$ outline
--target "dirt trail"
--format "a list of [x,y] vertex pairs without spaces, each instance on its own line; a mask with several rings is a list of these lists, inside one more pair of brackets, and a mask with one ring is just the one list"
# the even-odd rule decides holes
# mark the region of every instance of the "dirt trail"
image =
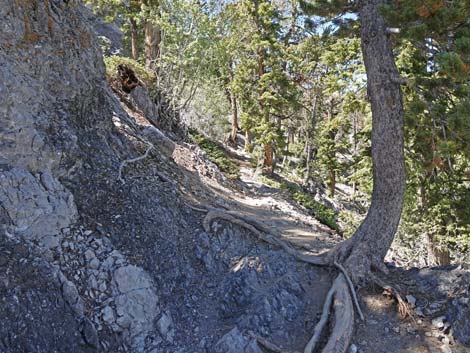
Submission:
[[[311,216],[307,210],[289,199],[285,191],[275,187],[269,186],[257,180],[252,169],[246,161],[247,156],[237,150],[238,158],[234,160],[240,167],[240,179],[235,182],[227,183],[221,183],[213,178],[203,177],[203,187],[191,179],[181,180],[184,189],[191,190],[193,196],[200,201],[201,197],[206,199],[208,204],[214,207],[218,207],[237,212],[250,218],[254,218],[258,221],[275,230],[291,243],[315,253],[320,253],[329,249],[342,239],[330,229]],[[203,190],[208,186],[212,194],[207,195]]]
[[[260,247],[254,243],[253,235],[232,229],[229,223],[222,221],[217,227],[215,238],[208,238],[207,243],[213,250],[204,250],[201,255],[207,271],[210,291],[219,285],[222,301],[212,296],[198,303],[199,310],[209,319],[198,322],[196,316],[184,322],[196,322],[202,331],[212,332],[215,341],[208,340],[208,352],[219,352],[210,345],[234,327],[258,329],[270,340],[293,351],[300,351],[308,340],[321,311],[323,300],[329,285],[328,270],[297,264],[299,272],[292,271],[288,283],[300,285],[305,289],[292,306],[298,310],[296,322],[289,319],[277,328],[269,318],[276,311],[274,302],[284,305],[288,297],[283,297],[283,287],[277,288],[271,284],[280,282],[278,277],[269,277],[258,282],[258,277],[250,274],[251,269],[285,265],[291,259],[280,251],[273,254],[262,242]],[[198,208],[209,207],[234,211],[242,216],[253,218],[280,233],[287,241],[316,253],[329,249],[342,238],[327,231],[327,227],[319,222],[304,209],[291,200],[285,191],[263,184],[256,179],[245,154],[231,150],[230,154],[240,167],[240,179],[235,181],[226,178],[205,156],[198,147],[179,142],[169,154],[157,147],[158,152],[146,161],[143,169],[134,169],[133,174],[127,176],[130,183],[133,178],[143,178],[156,168],[159,174],[181,194],[184,204]],[[397,353],[401,352],[418,353],[465,353],[467,349],[448,339],[448,333],[432,325],[432,319],[446,311],[450,302],[443,306],[441,311],[413,319],[399,317],[394,301],[383,296],[380,290],[369,289],[360,291],[361,305],[366,315],[366,321],[357,324],[351,352],[376,353]],[[182,239],[183,243],[196,242],[204,213],[194,212],[188,219],[194,233],[189,233]],[[183,290],[176,295],[172,291],[166,304],[171,312],[177,312],[174,302],[188,302],[191,298]],[[192,292],[207,293],[206,284],[196,281],[192,286]],[[226,263],[230,264],[225,274],[224,265],[216,265],[219,254],[223,254]],[[415,295],[419,302],[423,295],[418,287],[405,293]],[[183,253],[189,258],[194,256],[194,248],[188,247]],[[418,283],[423,286],[429,285],[428,280],[420,277]],[[187,344],[201,338],[186,336]],[[224,308],[222,317],[217,314],[219,307]],[[171,352],[175,345],[169,343],[167,352]],[[182,331],[185,324],[174,324]],[[132,248],[132,254],[143,250]],[[145,124],[144,120],[135,119],[141,124]],[[271,327],[264,332],[262,326]],[[400,278],[394,283],[403,283]],[[280,336],[287,331],[289,336]],[[267,304],[266,310],[259,308]],[[170,276],[165,282],[172,281]],[[166,297],[162,293],[163,303]]]

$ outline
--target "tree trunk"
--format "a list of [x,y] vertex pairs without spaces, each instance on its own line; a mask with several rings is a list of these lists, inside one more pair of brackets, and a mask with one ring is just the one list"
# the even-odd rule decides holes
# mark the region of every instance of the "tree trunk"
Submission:
[[334,197],[335,193],[336,183],[336,172],[334,168],[330,167],[329,166],[328,177],[328,192],[330,197]]
[[264,166],[263,164],[264,169],[267,173],[272,174],[274,171],[274,152],[273,148],[272,143],[266,143],[264,147],[265,152],[264,153]]
[[449,250],[439,247],[434,235],[428,233],[424,236],[426,236],[427,246],[427,266],[442,266],[450,264],[450,254]]
[[[431,233],[425,233],[424,236],[427,247],[427,256],[426,260],[427,266],[441,266],[450,264],[450,254],[449,250],[440,247],[435,235]],[[426,191],[426,178],[422,178],[418,191],[420,203],[420,208],[419,212],[425,214],[428,210],[428,203]]]
[[288,144],[294,144],[295,142],[295,131],[294,127],[290,126],[288,128]]
[[231,107],[232,116],[231,125],[231,131],[228,140],[232,145],[236,145],[236,138],[239,127],[238,122],[238,107],[236,98],[230,89],[226,88],[226,96],[229,103]]
[[[336,185],[336,167],[337,161],[336,150],[333,148],[329,148],[327,154],[328,164],[327,169],[328,173],[328,178],[327,183],[329,196],[334,197]],[[329,132],[328,130],[327,138],[330,142],[334,147],[337,133],[337,128],[330,128]],[[330,125],[333,118],[333,112],[335,104],[334,100],[332,98],[329,103],[329,106],[327,114],[327,120]]]
[[253,148],[252,145],[251,140],[252,138],[251,133],[249,129],[246,129],[245,132],[245,144],[244,148],[245,152],[251,153]]
[[304,178],[304,184],[306,185],[311,177],[310,172],[311,168],[310,167],[310,163],[312,159],[312,141],[310,141],[312,137],[310,132],[314,131],[316,123],[317,104],[319,98],[317,94],[314,94],[313,100],[312,115],[307,123],[306,132],[306,151],[307,155],[306,160],[306,174]]
[[403,205],[405,188],[404,139],[403,124],[404,116],[402,94],[398,78],[399,74],[394,61],[391,42],[386,31],[386,26],[382,17],[379,12],[379,8],[386,0],[362,0],[360,4],[360,10],[362,49],[367,76],[367,85],[368,93],[371,103],[373,123],[372,135],[373,191],[371,205],[365,219],[351,239],[345,242],[340,250],[340,259],[344,261],[353,278],[356,282],[365,280],[367,275],[372,267],[383,269],[383,260],[392,242],[400,220]]
[[239,127],[238,122],[238,108],[237,101],[234,95],[232,94],[231,98],[232,114],[232,123],[231,136],[231,140],[235,143],[236,138]]
[[312,153],[312,148],[311,144],[309,140],[310,139],[308,135],[307,137],[306,148],[306,169],[304,178],[303,183],[305,185],[307,185],[309,181],[310,177],[310,165]]
[[138,42],[138,31],[137,24],[134,19],[130,18],[131,36],[131,47],[132,57],[134,60],[138,60],[139,53]]
[[[355,113],[354,112],[352,122],[353,134],[352,139],[353,137],[353,157],[355,161],[358,154],[357,129],[357,114]],[[355,199],[356,191],[356,183],[355,179],[352,183],[352,192],[351,199],[353,200]],[[353,174],[356,175],[357,170],[357,166],[355,162],[353,165]]]
[[145,36],[145,67],[151,70],[155,69],[155,62],[159,54],[160,45],[161,39],[161,33],[159,28],[154,24],[150,21],[146,21],[144,26]]

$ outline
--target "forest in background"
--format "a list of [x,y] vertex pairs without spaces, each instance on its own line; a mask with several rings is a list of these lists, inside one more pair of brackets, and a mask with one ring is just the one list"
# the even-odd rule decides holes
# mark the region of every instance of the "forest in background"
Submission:
[[[361,47],[359,21],[352,2],[347,1],[249,0],[217,1],[162,0],[92,0],[87,1],[101,17],[120,26],[124,34],[125,49],[117,54],[109,51],[109,43],[102,41],[108,73],[112,75],[120,63],[125,62],[147,81],[164,119],[169,110],[168,125],[180,120],[200,133],[199,137],[223,141],[234,146],[243,141],[245,151],[253,156],[254,168],[263,169],[268,179],[271,173],[280,173],[305,186],[324,185],[333,199],[337,184],[348,184],[353,191],[351,198],[368,201],[372,190],[372,166],[370,146],[372,123]],[[380,9],[388,23],[397,66],[403,79],[405,122],[405,151],[407,178],[405,203],[397,240],[425,259],[425,265],[437,265],[468,260],[470,243],[470,145],[470,5],[468,1],[415,0],[389,2]],[[342,230],[349,236],[361,221],[345,211],[337,216],[350,226]]]

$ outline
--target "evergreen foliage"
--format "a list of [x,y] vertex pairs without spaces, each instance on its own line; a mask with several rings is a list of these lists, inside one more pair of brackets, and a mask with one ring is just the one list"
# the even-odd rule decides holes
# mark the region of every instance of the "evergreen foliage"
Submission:
[[[136,47],[141,49],[136,59],[114,57],[106,58],[107,69],[112,72],[118,62],[125,61],[150,85],[154,85],[191,125],[207,135],[221,139],[231,130],[245,135],[245,146],[269,173],[277,170],[295,175],[306,185],[321,184],[334,196],[337,183],[350,185],[356,198],[360,195],[370,195],[372,190],[371,151],[371,117],[360,44],[357,1],[255,0],[211,1],[87,0],[97,12],[123,29],[128,47],[124,54],[130,57]],[[401,241],[414,246],[428,239],[435,246],[449,250],[456,258],[470,252],[470,22],[470,5],[469,1],[413,0],[386,2],[381,9],[389,27],[399,29],[399,33],[392,34],[396,62],[402,76],[407,82],[403,89],[404,96],[407,181],[406,202],[399,233]],[[335,216],[301,189],[288,189],[295,199],[332,228],[339,230]],[[193,130],[193,137],[223,171],[237,176],[237,169],[219,146]],[[158,29],[161,36],[158,54],[149,70],[148,55],[143,52],[149,23]]]

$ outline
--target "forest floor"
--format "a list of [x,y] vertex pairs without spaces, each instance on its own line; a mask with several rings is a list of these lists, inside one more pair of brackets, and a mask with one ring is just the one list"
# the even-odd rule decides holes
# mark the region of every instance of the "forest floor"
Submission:
[[[209,208],[235,213],[238,218],[255,219],[301,251],[319,253],[329,249],[342,240],[341,236],[313,217],[309,211],[297,203],[286,190],[265,184],[253,173],[248,155],[228,148],[225,152],[241,170],[237,180],[224,175],[198,146],[163,136],[139,110],[123,104],[124,108],[137,124],[136,129],[154,146],[145,158],[121,165],[121,181],[117,172],[104,173],[101,168],[88,168],[79,179],[70,180],[68,186],[73,192],[81,218],[46,255],[38,254],[35,245],[19,253],[18,245],[9,240],[0,243],[0,353],[30,352],[32,345],[41,345],[37,352],[66,352],[225,353],[268,353],[265,343],[270,342],[286,353],[302,352],[321,316],[324,299],[338,270],[301,263],[278,247],[265,243],[248,230],[222,219],[213,221],[209,230],[203,225]],[[411,317],[400,317],[395,300],[378,288],[363,288],[357,293],[366,321],[356,320],[355,331],[349,352],[378,353],[468,353],[470,348],[470,272],[455,266],[437,269],[404,269],[391,266],[387,283],[400,288],[413,308]],[[74,302],[81,303],[87,319],[80,324],[94,325],[97,332],[88,337],[56,296],[60,289],[39,285],[49,282],[48,266],[42,272],[36,270],[38,260],[55,265],[74,286]],[[129,134],[125,121],[116,119],[115,129],[135,146],[134,157],[144,156],[149,146]],[[45,317],[59,324],[54,330],[45,330]],[[90,337],[99,346],[97,350],[90,348]],[[122,288],[131,288],[122,295],[117,291]],[[43,302],[40,306],[34,301],[42,298]],[[26,271],[17,271],[20,263]]]
[[[38,46],[23,45],[21,31],[23,18],[8,15],[15,12],[15,6],[5,6],[0,13],[14,24],[2,37],[1,72],[7,74],[9,86],[4,90],[8,129],[5,140],[6,160],[0,167],[0,353],[97,353],[235,353],[302,352],[321,316],[325,297],[337,273],[336,269],[300,262],[281,248],[261,239],[265,235],[278,236],[301,251],[317,253],[327,250],[342,240],[341,236],[321,223],[284,188],[266,185],[251,172],[249,156],[221,146],[232,162],[240,167],[240,178],[224,174],[198,145],[188,142],[184,133],[155,128],[167,123],[145,87],[139,85],[128,95],[116,80],[109,82],[115,94],[106,86],[98,43],[90,46],[88,29],[80,26],[80,7],[57,3],[54,37],[50,35],[48,6],[39,6],[23,19],[36,23]],[[394,300],[375,288],[361,288],[358,299],[367,319],[357,322],[350,352],[377,353],[420,352],[467,353],[470,346],[470,272],[459,267],[406,269],[391,266],[387,283],[400,288],[413,310],[412,316],[400,317]],[[213,210],[242,219],[254,219],[267,230],[261,231],[241,225],[229,217],[207,220]]]
[[[282,235],[283,239],[304,251],[319,253],[329,249],[342,240],[341,236],[317,220],[303,207],[293,200],[285,190],[264,184],[254,173],[247,155],[242,152],[227,148],[227,154],[240,169],[240,177],[235,180],[225,177],[197,146],[177,142],[170,154],[160,149],[137,168],[133,168],[128,177],[130,181],[148,177],[158,165],[158,176],[169,183],[174,192],[180,195],[183,205],[189,206],[187,219],[193,231],[201,228],[204,213],[196,210],[206,207],[236,212],[240,218],[253,218]],[[359,292],[360,302],[366,317],[365,321],[356,320],[356,329],[350,352],[379,353],[407,352],[412,353],[464,353],[470,351],[459,343],[450,322],[455,318],[455,299],[463,300],[464,305],[470,289],[465,287],[468,273],[459,268],[451,267],[433,272],[433,276],[416,269],[412,271],[391,267],[390,284],[401,288],[412,308],[412,316],[400,317],[395,300],[376,288],[364,288]],[[237,352],[235,338],[230,337],[235,326],[245,335],[249,327],[288,352],[301,351],[313,331],[313,326],[320,314],[324,298],[336,270],[301,266],[303,271],[313,270],[315,281],[307,274],[293,275],[295,265],[290,261],[285,272],[290,280],[305,281],[299,284],[305,293],[292,300],[295,310],[304,310],[304,314],[297,314],[283,322],[273,324],[269,317],[273,309],[268,308],[253,319],[249,312],[254,306],[276,306],[266,297],[279,295],[279,291],[287,292],[282,286],[274,289],[263,283],[254,296],[252,289],[260,284],[249,284],[252,279],[241,278],[242,283],[232,288],[213,261],[221,260],[221,256],[210,252],[199,256],[209,274],[224,282],[219,295],[228,295],[232,289],[237,297],[247,295],[244,299],[213,301],[210,292],[208,300],[200,299],[198,310],[205,312],[208,320],[212,320],[213,339],[224,332],[228,333],[220,339],[215,348],[206,348],[206,352]],[[272,247],[262,244],[251,235],[223,221],[214,224],[214,232],[223,238],[228,234],[234,238],[227,240],[236,244],[248,235],[250,246],[237,246],[235,258],[239,261],[234,264],[233,257],[227,261],[230,273],[246,259],[256,262],[256,266],[276,266],[272,258],[263,263],[263,256],[272,251]],[[149,125],[145,118],[132,110],[126,109],[144,128]],[[218,304],[224,307],[230,320],[221,319]],[[308,310],[296,304],[296,300],[307,298]],[[197,287],[183,289],[206,296],[203,289]],[[288,339],[282,338],[281,331],[294,333]],[[226,249],[212,248],[216,252],[228,252],[229,245],[224,245]],[[134,246],[130,246],[129,253],[138,254]],[[166,352],[172,352],[171,343],[166,345]],[[236,346],[223,348],[227,341]],[[465,327],[461,327],[459,334],[465,336]],[[462,320],[457,323],[461,326],[468,325],[468,320],[462,324]],[[280,278],[271,278],[270,286]],[[256,300],[256,295],[264,297],[262,301]],[[240,278],[231,278],[227,280],[237,282]],[[173,319],[178,327],[178,320],[173,314]],[[282,262],[283,258],[276,258],[275,262]],[[463,296],[462,287],[468,291]],[[194,247],[186,250],[194,253]],[[210,330],[209,326],[206,321],[205,329]],[[292,328],[285,327],[291,321]],[[253,247],[258,248],[253,255]],[[277,303],[282,307],[287,303]]]

